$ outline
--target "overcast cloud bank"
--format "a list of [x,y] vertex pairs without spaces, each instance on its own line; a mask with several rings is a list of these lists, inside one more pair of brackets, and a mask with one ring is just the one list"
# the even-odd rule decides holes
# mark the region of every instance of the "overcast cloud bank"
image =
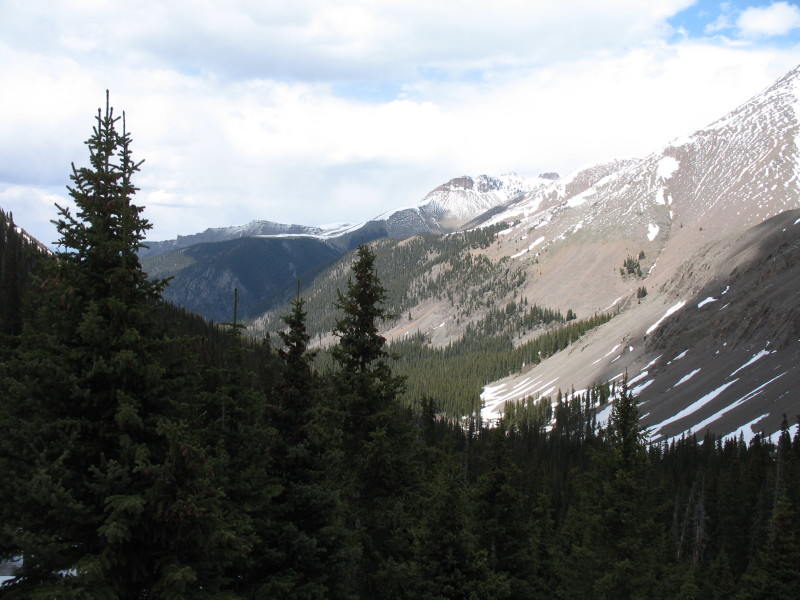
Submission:
[[702,127],[752,96],[800,62],[800,8],[794,3],[654,1],[482,2],[353,1],[249,2],[119,2],[76,0],[53,3],[0,1],[0,75],[5,86],[0,102],[0,206],[13,212],[16,220],[47,244],[55,239],[53,202],[65,203],[70,163],[85,164],[93,116],[109,88],[113,107],[126,111],[135,157],[146,161],[137,181],[154,240],[257,219],[314,225],[334,221],[361,221],[394,207],[411,204],[442,182],[461,174],[566,172],[600,159],[646,154],[675,137]]

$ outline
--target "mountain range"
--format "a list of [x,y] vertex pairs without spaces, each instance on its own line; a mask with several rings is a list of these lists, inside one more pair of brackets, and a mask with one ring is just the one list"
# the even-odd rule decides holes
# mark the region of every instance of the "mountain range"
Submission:
[[238,289],[240,314],[253,317],[283,302],[293,294],[298,279],[307,282],[332,261],[361,244],[380,238],[404,238],[423,233],[443,234],[457,230],[472,220],[504,208],[526,193],[544,188],[559,176],[549,172],[534,178],[525,178],[512,172],[496,177],[486,175],[458,177],[436,188],[415,204],[386,212],[360,224],[341,223],[321,226],[288,225],[267,221],[254,221],[245,225],[211,229],[172,240],[150,242],[140,253],[144,268],[152,277],[172,277],[172,282],[164,295],[168,300],[213,320],[225,322],[232,314],[232,289]]
[[[315,228],[259,222],[152,244],[142,263],[151,275],[175,276],[167,297],[212,319],[223,320],[230,315],[233,287],[237,288],[256,332],[273,324],[298,276],[304,283],[311,307],[318,290],[330,289],[346,269],[353,246],[375,240],[376,253],[395,253],[411,236],[447,236],[488,226],[494,233],[491,243],[466,250],[473,260],[492,265],[507,284],[487,288],[464,280],[449,282],[449,288],[404,297],[401,318],[387,325],[385,336],[396,341],[417,334],[434,347],[447,345],[496,308],[521,299],[580,317],[609,312],[616,316],[560,352],[536,364],[520,365],[508,377],[485,384],[481,395],[485,419],[498,418],[508,402],[587,388],[599,382],[627,380],[640,398],[643,418],[656,442],[708,430],[720,435],[752,436],[777,432],[785,415],[792,424],[800,412],[800,194],[798,187],[800,70],[795,69],[744,104],[703,129],[677,138],[643,158],[607,161],[588,166],[562,177],[550,174],[528,179],[517,175],[458,177],[438,187],[418,203],[384,214],[362,224]],[[406,287],[421,291],[434,274],[411,266],[379,273],[389,288],[401,276]],[[537,330],[512,335],[517,345],[538,334]],[[472,288],[482,294],[482,301],[463,306]],[[323,341],[327,334],[323,319],[314,334]],[[607,418],[607,408],[600,407],[598,419]]]

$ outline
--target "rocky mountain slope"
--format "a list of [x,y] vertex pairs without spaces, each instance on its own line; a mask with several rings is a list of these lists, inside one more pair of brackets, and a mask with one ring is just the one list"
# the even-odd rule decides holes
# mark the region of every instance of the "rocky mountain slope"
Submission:
[[[797,69],[731,113],[702,130],[676,140],[638,162],[626,165],[576,194],[558,187],[525,197],[487,222],[513,222],[490,253],[525,263],[529,274],[525,292],[547,306],[563,307],[567,302],[580,312],[624,309],[621,315],[590,336],[586,343],[483,390],[487,417],[497,416],[505,401],[622,377],[626,369],[641,398],[656,440],[709,428],[720,434],[742,433],[747,439],[759,431],[775,432],[785,412],[791,423],[800,412],[798,357],[800,346],[798,251],[800,213],[786,211],[800,207],[798,184],[798,73]],[[641,277],[619,271],[627,257],[640,258]],[[644,298],[636,299],[641,287],[649,292]]]
[[322,240],[306,237],[290,240],[274,237],[242,237],[214,243],[197,244],[171,252],[145,257],[142,261],[143,267],[150,277],[173,277],[163,296],[171,302],[217,322],[226,322],[232,318],[234,289],[239,291],[239,315],[245,317],[267,311],[276,300],[285,300],[296,294],[297,279],[311,280],[321,269],[342,255],[342,250]]
[[[542,188],[558,175],[548,174],[530,179],[512,173],[496,177],[481,175],[475,178],[464,175],[438,187],[415,205],[390,211],[358,225],[341,224],[322,226],[285,225],[268,221],[255,221],[243,226],[209,229],[203,232],[170,240],[151,243],[140,252],[144,269],[152,276],[173,278],[164,296],[169,300],[213,320],[225,320],[229,314],[228,300],[234,287],[240,290],[241,315],[252,317],[286,299],[289,288],[293,288],[298,277],[306,281],[333,259],[363,243],[385,237],[402,238],[421,233],[441,233],[452,231],[489,211],[502,209],[521,194]],[[273,247],[277,252],[268,254]]]
[[[370,222],[381,271],[399,319],[388,325],[384,335],[395,341],[413,336],[435,347],[445,347],[494,318],[499,306],[514,312],[533,305],[583,317],[610,312],[619,314],[565,350],[535,365],[517,364],[507,378],[485,384],[482,394],[486,419],[497,418],[507,403],[622,379],[626,373],[641,401],[654,440],[665,440],[691,431],[750,436],[777,431],[785,412],[791,423],[800,412],[800,388],[797,250],[800,229],[797,139],[800,71],[794,70],[743,105],[707,127],[677,139],[642,159],[613,161],[584,167],[562,178],[547,175],[528,181],[516,176],[456,178],[438,188],[415,205],[381,215]],[[318,344],[326,344],[331,318],[324,313],[347,275],[347,256],[323,271],[307,289]],[[407,237],[415,233],[487,230],[486,236]],[[542,331],[535,328],[503,333],[516,345],[524,344]],[[257,320],[254,331],[279,325],[279,309]],[[319,235],[328,244],[342,237]],[[361,230],[356,226],[342,232],[348,236]]]
[[256,220],[244,225],[208,229],[199,233],[162,241],[149,241],[146,248],[141,249],[140,256],[145,257],[172,251],[198,244],[224,241],[248,237],[310,237],[327,240],[337,247],[352,250],[354,238],[371,240],[377,237],[405,237],[419,233],[442,233],[456,230],[490,210],[505,207],[509,202],[527,192],[541,188],[559,176],[554,173],[543,174],[535,178],[526,178],[515,173],[508,173],[497,177],[486,175],[457,177],[436,188],[418,202],[410,206],[391,210],[359,224],[341,223],[316,226],[278,223],[264,220]]
[[476,177],[464,176],[455,178],[431,191],[417,204],[411,207],[392,211],[378,218],[378,220],[385,218],[390,223],[398,223],[402,219],[413,222],[415,218],[428,224],[427,230],[402,229],[396,226],[396,231],[405,235],[424,232],[441,233],[456,230],[489,211],[504,207],[515,199],[526,193],[543,188],[553,180],[558,178],[557,174],[544,174],[532,179],[525,178],[515,173],[509,173],[496,177],[481,175]]
[[[800,340],[798,254],[800,235],[797,139],[800,71],[795,70],[743,105],[702,130],[677,139],[644,158],[593,165],[527,191],[470,222],[468,228],[493,227],[492,243],[466,248],[473,269],[483,268],[493,290],[464,276],[449,279],[443,275],[463,267],[463,263],[429,263],[440,251],[431,245],[415,266],[403,266],[403,285],[395,287],[391,267],[380,273],[390,289],[432,290],[394,300],[404,316],[384,331],[391,340],[414,334],[435,346],[447,346],[495,309],[520,300],[583,317],[606,311],[619,314],[571,347],[533,366],[520,364],[508,378],[486,384],[482,393],[484,418],[498,418],[508,402],[585,388],[604,381],[621,381],[626,373],[639,398],[655,441],[709,429],[720,435],[742,434],[747,440],[761,431],[771,434],[778,429],[785,413],[791,424],[800,412]],[[402,242],[381,242],[375,249],[396,261]],[[537,333],[529,331],[510,336],[520,345]],[[314,289],[335,286],[336,279],[323,279]],[[322,277],[341,276],[344,264]],[[457,179],[440,191],[460,186]]]

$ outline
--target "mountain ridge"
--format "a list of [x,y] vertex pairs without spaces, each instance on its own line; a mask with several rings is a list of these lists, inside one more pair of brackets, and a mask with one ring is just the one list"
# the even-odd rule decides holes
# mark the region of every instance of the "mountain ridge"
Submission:
[[[506,403],[623,378],[627,372],[658,439],[669,439],[702,424],[726,429],[716,433],[755,435],[755,426],[776,431],[783,411],[800,413],[797,399],[786,394],[800,383],[800,373],[789,365],[796,364],[800,325],[790,304],[799,298],[793,241],[800,233],[791,211],[800,207],[798,142],[799,70],[795,69],[743,104],[706,127],[678,137],[644,157],[590,164],[556,180],[550,175],[516,185],[513,177],[457,177],[439,186],[415,204],[382,214],[372,220],[375,251],[387,253],[387,271],[381,274],[400,295],[402,289],[390,279],[402,276],[403,285],[418,292],[396,301],[405,317],[387,325],[383,334],[395,341],[414,334],[435,347],[447,347],[496,308],[521,301],[581,317],[612,311],[620,314],[568,349],[537,364],[521,365],[506,378],[485,384],[482,394],[486,419],[498,418]],[[446,237],[487,227],[493,231],[486,241],[463,248],[464,256],[436,263],[433,241],[401,274],[388,256],[398,256],[402,238],[435,232]],[[328,270],[319,273],[317,286],[329,288],[344,275],[348,258],[343,256]],[[460,280],[444,276],[454,269],[484,269],[483,281],[472,281],[464,270]],[[710,312],[722,293],[729,284],[728,298],[736,298],[721,316]],[[757,270],[762,284],[781,291],[787,301],[763,292],[749,273]],[[278,311],[257,320],[257,328],[278,322]],[[752,414],[766,396],[774,399],[765,414]],[[319,345],[330,339],[330,330],[314,330]],[[713,333],[730,330],[744,332],[720,341]],[[537,333],[530,331],[513,339],[520,344]],[[685,370],[687,355],[699,371]]]
[[[662,441],[692,431],[695,426],[718,428],[717,433],[753,437],[760,428],[770,434],[779,428],[783,414],[800,414],[800,401],[789,392],[800,384],[800,372],[790,365],[799,363],[800,325],[790,307],[800,303],[794,250],[784,254],[781,270],[774,267],[783,234],[792,248],[800,233],[794,211],[800,206],[797,177],[798,69],[707,127],[675,139],[641,159],[613,161],[551,181],[470,222],[469,228],[500,227],[492,243],[467,251],[505,269],[520,282],[515,288],[488,296],[486,302],[498,307],[519,298],[560,311],[574,310],[579,317],[606,311],[619,311],[619,315],[569,348],[535,365],[522,365],[505,379],[487,383],[483,389],[484,417],[495,420],[506,403],[574,388],[585,389],[603,381],[621,381],[626,372],[642,402],[644,418]],[[471,288],[444,290],[404,309],[410,317],[388,325],[383,334],[393,340],[413,334],[443,348],[463,334],[466,323],[482,318],[488,308],[478,306],[473,314],[463,314],[452,299],[464,298]],[[756,270],[763,285],[779,290],[787,300],[779,302],[754,284],[742,287],[723,322],[709,318],[707,298],[718,298],[738,270]],[[749,333],[714,343],[713,331],[739,329]],[[786,345],[778,349],[776,341],[759,339],[780,330]],[[717,330],[698,329],[697,320],[716,324]],[[775,242],[771,250],[761,242],[764,235]],[[693,363],[701,370],[693,375],[684,366]],[[418,286],[427,279],[421,275],[409,285]],[[692,362],[677,359],[685,350]],[[636,269],[625,272],[629,259]],[[380,253],[387,244],[375,244]],[[756,415],[763,402],[770,404]]]

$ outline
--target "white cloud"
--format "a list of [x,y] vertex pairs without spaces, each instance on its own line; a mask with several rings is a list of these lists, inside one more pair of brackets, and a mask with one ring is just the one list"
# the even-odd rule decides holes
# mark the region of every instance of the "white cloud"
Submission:
[[783,1],[779,1],[764,7],[750,7],[741,12],[736,23],[743,37],[764,37],[785,35],[791,31],[800,27],[800,6]]
[[706,25],[703,32],[707,35],[713,34],[733,28],[733,7],[730,2],[724,2],[719,5],[720,13],[714,21]]
[[[6,5],[0,28],[0,112],[0,206],[42,227],[42,239],[53,240],[37,208],[66,194],[70,161],[84,165],[93,116],[110,88],[112,105],[127,113],[135,157],[147,159],[137,180],[155,240],[256,219],[312,224],[365,220],[393,207],[411,203],[453,176],[481,173],[567,171],[594,160],[644,154],[719,117],[795,66],[797,49],[762,48],[756,43],[740,48],[687,39],[672,43],[667,18],[691,3],[687,0],[642,3],[638,0],[542,2],[461,2],[351,0],[337,3],[334,18],[330,1],[278,2],[149,2],[62,2],[44,6],[34,2]],[[358,94],[365,87],[380,90],[373,97]]]

